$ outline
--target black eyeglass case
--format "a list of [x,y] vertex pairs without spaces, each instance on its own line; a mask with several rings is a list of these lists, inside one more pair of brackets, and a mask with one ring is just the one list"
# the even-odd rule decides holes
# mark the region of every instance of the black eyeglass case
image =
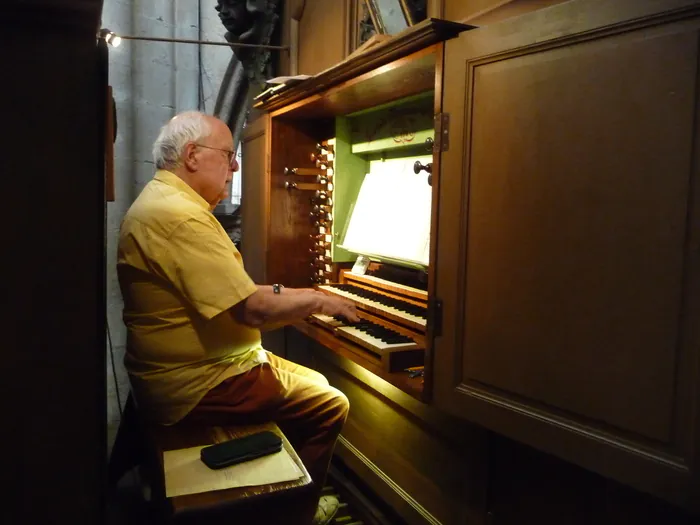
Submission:
[[275,433],[268,431],[265,431],[234,439],[206,447],[201,450],[200,456],[203,463],[212,469],[219,469],[268,455],[278,452],[282,449],[282,439]]

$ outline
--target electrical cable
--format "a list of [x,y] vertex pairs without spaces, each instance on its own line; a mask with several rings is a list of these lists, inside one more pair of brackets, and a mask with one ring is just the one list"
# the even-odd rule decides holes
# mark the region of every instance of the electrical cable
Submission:
[[118,381],[116,371],[113,346],[109,324],[107,319],[106,326],[109,346],[111,363],[116,395],[118,404],[118,408],[120,416],[120,421],[123,415],[121,400]]
[[[106,321],[106,325],[109,347],[111,366],[112,364],[112,372],[114,381],[115,389],[120,417],[120,425],[123,418],[123,412],[116,371],[114,355],[114,351],[108,319]],[[140,487],[143,495],[144,492],[143,481],[139,467],[131,470],[132,483],[133,483],[135,487]],[[144,499],[150,499],[150,494],[147,498],[144,493]]]

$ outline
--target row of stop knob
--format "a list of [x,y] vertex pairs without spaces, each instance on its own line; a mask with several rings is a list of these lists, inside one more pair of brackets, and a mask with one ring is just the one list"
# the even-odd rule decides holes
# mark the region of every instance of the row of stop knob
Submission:
[[315,191],[311,197],[311,209],[309,214],[314,230],[310,237],[312,244],[309,250],[311,257],[310,267],[311,273],[311,282],[319,284],[328,283],[332,274],[331,251],[333,211],[332,191],[333,191],[335,151],[333,141],[318,143],[314,152],[310,153],[309,157],[314,166],[309,168],[285,168],[285,177],[307,177],[308,183],[297,181],[286,181],[285,187],[298,190],[306,189]]

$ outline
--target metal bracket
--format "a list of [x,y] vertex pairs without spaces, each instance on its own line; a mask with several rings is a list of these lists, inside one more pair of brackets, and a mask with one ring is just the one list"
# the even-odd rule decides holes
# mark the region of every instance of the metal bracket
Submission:
[[450,118],[449,113],[440,113],[435,116],[434,120],[435,132],[434,152],[444,152],[449,150],[449,126]]
[[428,306],[428,327],[432,328],[432,336],[435,337],[443,335],[442,333],[443,302],[439,299],[430,299]]

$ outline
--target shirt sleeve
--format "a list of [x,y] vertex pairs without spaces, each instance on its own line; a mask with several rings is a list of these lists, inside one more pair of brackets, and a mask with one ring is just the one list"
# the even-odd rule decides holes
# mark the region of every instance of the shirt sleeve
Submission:
[[230,239],[225,233],[211,224],[195,219],[190,219],[178,225],[168,238],[167,247],[169,263],[167,272],[172,283],[192,304],[201,315],[210,319],[234,306],[256,292],[258,288],[245,271],[238,252]]

